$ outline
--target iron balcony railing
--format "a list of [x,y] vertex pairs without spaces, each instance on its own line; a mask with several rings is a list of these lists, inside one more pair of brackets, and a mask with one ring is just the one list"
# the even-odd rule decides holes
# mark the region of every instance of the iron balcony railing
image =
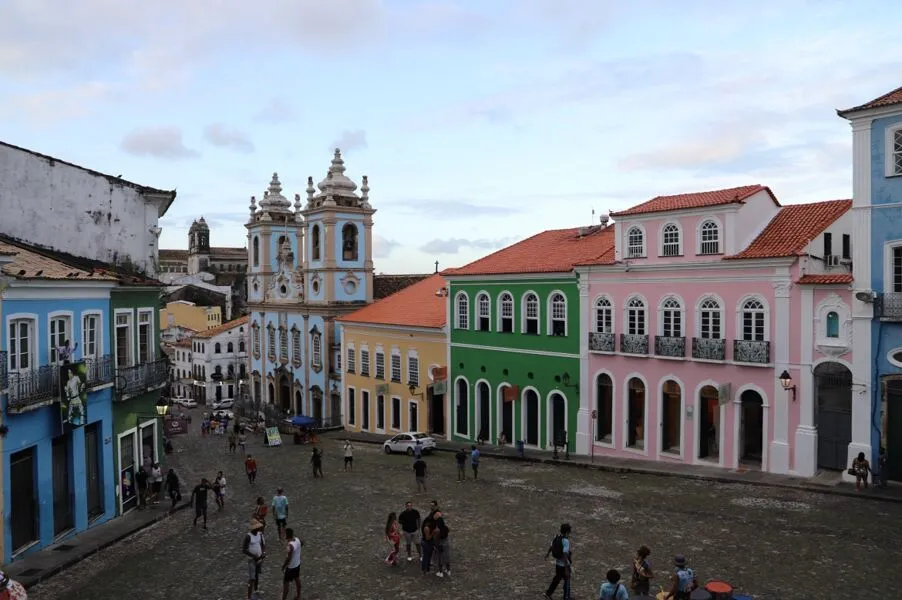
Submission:
[[164,360],[155,361],[117,369],[117,392],[120,399],[122,399],[161,388],[166,385],[168,377],[168,361]]
[[666,357],[675,357],[684,358],[686,347],[686,337],[655,336],[655,355]]
[[53,402],[59,398],[59,366],[53,365],[46,365],[35,369],[10,373],[8,385],[8,411],[13,412],[22,412],[34,409]]
[[720,361],[725,360],[725,354],[726,344],[724,339],[702,338],[695,337],[692,341],[692,356],[694,359],[709,360],[716,360]]
[[8,355],[6,351],[0,351],[0,391],[5,390],[8,385]]
[[877,294],[874,300],[874,316],[881,319],[902,321],[902,293],[895,292],[893,293],[885,293]]
[[589,332],[588,336],[589,348],[589,352],[615,352],[616,348],[615,334],[611,333],[607,333]]
[[737,362],[753,364],[770,364],[770,343],[766,341],[740,340],[734,340],[733,347],[733,361]]
[[649,345],[648,335],[630,334],[621,334],[620,347],[620,353],[648,355]]
[[112,382],[114,378],[113,356],[109,354],[98,357],[85,357],[87,377],[87,387],[95,387]]

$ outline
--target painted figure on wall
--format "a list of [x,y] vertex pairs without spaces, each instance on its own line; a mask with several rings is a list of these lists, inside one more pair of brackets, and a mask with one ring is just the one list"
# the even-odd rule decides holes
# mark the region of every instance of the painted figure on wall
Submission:
[[87,397],[86,374],[86,366],[84,362],[66,364],[61,367],[60,380],[62,386],[60,411],[62,424],[71,428],[83,426],[86,422]]

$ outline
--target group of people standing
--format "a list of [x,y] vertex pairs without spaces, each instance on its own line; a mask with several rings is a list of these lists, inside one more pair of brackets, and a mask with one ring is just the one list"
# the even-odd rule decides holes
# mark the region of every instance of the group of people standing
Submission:
[[292,582],[295,587],[295,600],[300,600],[301,587],[300,574],[302,541],[295,534],[293,529],[287,526],[289,503],[283,488],[278,488],[268,508],[262,496],[257,498],[248,532],[243,539],[242,551],[247,557],[248,576],[247,595],[248,600],[259,598],[259,581],[262,570],[263,561],[266,557],[266,541],[264,535],[268,510],[271,507],[276,524],[278,539],[285,542],[285,556],[281,568],[283,573],[282,600],[287,600]]
[[385,560],[385,565],[396,566],[399,560],[401,539],[403,539],[406,551],[407,562],[413,562],[412,549],[416,549],[421,570],[424,575],[429,574],[435,565],[435,574],[439,577],[451,576],[451,558],[450,529],[440,509],[437,500],[432,500],[430,510],[426,517],[421,519],[420,513],[409,500],[400,514],[393,512],[388,515],[384,534],[391,550]]

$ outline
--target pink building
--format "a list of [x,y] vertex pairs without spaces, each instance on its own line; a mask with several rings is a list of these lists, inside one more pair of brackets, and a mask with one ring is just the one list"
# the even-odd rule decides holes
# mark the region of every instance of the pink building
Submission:
[[820,469],[844,469],[854,427],[867,428],[867,406],[853,416],[851,359],[851,201],[841,200],[782,207],[768,187],[754,186],[657,198],[615,214],[614,258],[606,263],[578,266],[581,307],[581,405],[578,417],[577,452],[694,464],[757,468],[772,472],[812,476]]

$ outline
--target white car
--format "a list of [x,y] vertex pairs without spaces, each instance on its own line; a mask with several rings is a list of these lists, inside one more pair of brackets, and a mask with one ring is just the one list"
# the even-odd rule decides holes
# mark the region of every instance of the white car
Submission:
[[223,419],[234,420],[234,413],[230,410],[213,410],[212,416],[217,419]]
[[421,443],[421,452],[432,452],[436,447],[436,441],[426,433],[418,432],[405,432],[396,435],[384,443],[384,453],[389,454],[397,452],[405,453],[412,456],[417,442]]
[[233,399],[224,399],[218,402],[214,401],[211,408],[214,410],[221,410],[234,408],[233,407],[234,402]]
[[189,398],[181,398],[179,400],[181,405],[186,408],[195,408],[199,405],[196,400]]

